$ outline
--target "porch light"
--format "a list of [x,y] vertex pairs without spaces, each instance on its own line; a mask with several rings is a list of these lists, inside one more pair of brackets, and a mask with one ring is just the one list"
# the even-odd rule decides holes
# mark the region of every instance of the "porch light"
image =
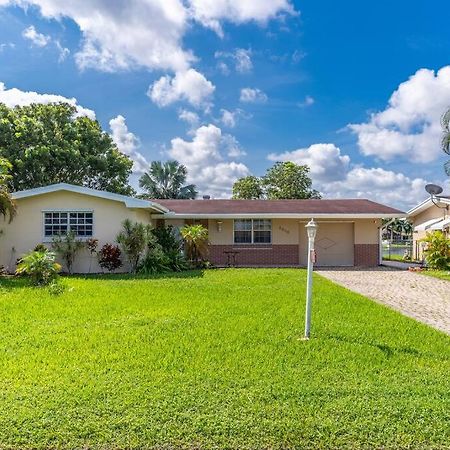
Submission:
[[309,340],[310,336],[311,314],[312,290],[312,282],[313,284],[312,276],[313,268],[315,261],[315,256],[314,243],[317,232],[318,226],[314,219],[311,219],[309,223],[305,227],[307,231],[308,239],[308,256],[307,275],[306,298],[305,326],[305,334],[304,339]]
[[219,220],[217,222],[216,220],[217,230],[219,232],[223,231],[222,230],[222,226],[223,222]]

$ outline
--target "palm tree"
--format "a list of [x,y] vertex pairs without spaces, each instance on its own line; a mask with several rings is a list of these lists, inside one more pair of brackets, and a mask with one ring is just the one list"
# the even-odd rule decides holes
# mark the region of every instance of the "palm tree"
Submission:
[[[442,116],[441,123],[443,132],[442,143],[442,148],[445,153],[449,155],[450,155],[450,109]],[[444,166],[446,174],[450,176],[450,160],[446,162]]]
[[205,258],[206,256],[208,241],[208,230],[201,225],[185,225],[180,231],[181,234],[186,244],[186,251],[188,259],[193,263],[198,266],[200,262],[200,260]]
[[195,199],[197,195],[196,186],[192,184],[188,185],[184,185],[187,177],[187,168],[173,159],[164,163],[160,161],[152,161],[149,171],[143,174],[139,181],[139,186],[147,192],[140,196],[144,198],[165,199]]
[[9,216],[9,222],[11,222],[14,217],[16,213],[16,207],[15,203],[10,194],[8,185],[11,178],[9,172],[12,167],[10,163],[5,158],[0,158],[0,213],[5,219]]

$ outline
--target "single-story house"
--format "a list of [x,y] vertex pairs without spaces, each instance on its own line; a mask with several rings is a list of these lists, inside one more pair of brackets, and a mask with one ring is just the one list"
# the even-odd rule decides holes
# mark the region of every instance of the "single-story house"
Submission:
[[423,258],[423,250],[426,246],[421,241],[426,235],[429,232],[440,230],[449,236],[450,234],[450,197],[446,196],[440,196],[438,197],[429,198],[413,208],[408,213],[408,217],[413,224],[413,259],[422,260]]
[[[313,217],[319,226],[316,240],[317,266],[377,266],[380,261],[380,231],[383,218],[405,217],[404,212],[366,199],[307,200],[143,200],[88,188],[62,183],[13,193],[19,211],[11,224],[4,222],[0,239],[0,264],[10,271],[14,270],[17,259],[40,243],[50,244],[54,236],[72,230],[81,239],[95,238],[99,240],[99,247],[108,242],[113,244],[125,218],[157,226],[164,224],[180,227],[186,224],[200,223],[208,229],[210,244],[210,261],[216,266],[226,266],[229,260],[229,252],[233,252],[238,266],[303,266],[307,264],[307,238],[305,225]],[[74,272],[99,271],[98,263],[86,249],[75,261]]]

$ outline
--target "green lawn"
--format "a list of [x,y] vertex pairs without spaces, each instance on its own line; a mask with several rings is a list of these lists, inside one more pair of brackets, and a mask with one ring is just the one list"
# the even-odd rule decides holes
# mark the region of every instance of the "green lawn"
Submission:
[[119,276],[100,279],[72,278],[65,280],[71,290],[53,297],[46,290],[27,288],[22,280],[4,280],[0,292],[1,311],[0,448],[84,448],[88,449],[196,448],[234,449],[287,448],[310,449],[341,448],[425,449],[450,447],[450,337],[335,285],[319,276],[315,278],[312,337],[309,343],[298,339],[303,333],[305,271],[292,269],[266,270],[232,269],[188,273],[180,276],[149,279],[131,279]]
[[450,270],[442,271],[431,270],[421,271],[420,273],[437,278],[446,280],[450,281]]

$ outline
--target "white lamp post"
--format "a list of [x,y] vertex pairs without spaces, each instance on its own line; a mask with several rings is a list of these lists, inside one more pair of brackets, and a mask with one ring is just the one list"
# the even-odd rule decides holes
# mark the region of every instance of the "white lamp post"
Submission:
[[313,266],[315,261],[314,242],[316,235],[318,226],[314,220],[315,219],[311,219],[309,223],[305,227],[307,231],[308,239],[308,254],[307,277],[306,302],[305,331],[304,339],[309,339],[310,335],[311,313],[312,289],[312,278]]

